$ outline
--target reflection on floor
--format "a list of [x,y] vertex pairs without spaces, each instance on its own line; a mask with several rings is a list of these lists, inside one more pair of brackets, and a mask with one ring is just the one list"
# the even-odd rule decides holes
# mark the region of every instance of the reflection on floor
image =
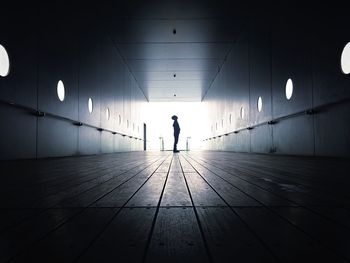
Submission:
[[0,262],[208,262],[350,262],[350,185],[348,160],[321,158],[259,155],[222,152],[196,152],[173,154],[166,152],[136,152],[93,156],[1,162],[1,172]]

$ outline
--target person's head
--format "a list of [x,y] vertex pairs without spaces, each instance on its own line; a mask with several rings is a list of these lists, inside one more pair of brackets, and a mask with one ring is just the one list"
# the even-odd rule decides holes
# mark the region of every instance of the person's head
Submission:
[[170,118],[175,121],[176,120],[179,118],[175,115],[174,115]]

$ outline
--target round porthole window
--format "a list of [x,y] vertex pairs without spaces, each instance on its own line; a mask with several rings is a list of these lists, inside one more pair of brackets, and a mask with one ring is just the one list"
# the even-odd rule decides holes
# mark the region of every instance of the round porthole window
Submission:
[[262,99],[260,96],[257,101],[257,106],[258,112],[261,112],[262,108]]
[[88,101],[88,110],[90,114],[92,113],[93,109],[93,102],[92,98],[89,98]]
[[243,105],[240,110],[240,118],[243,119],[244,119],[244,114],[245,114]]
[[1,77],[5,77],[9,74],[10,68],[10,63],[8,54],[5,48],[5,47],[0,44],[0,75]]
[[342,52],[341,59],[341,68],[343,73],[345,74],[349,74],[350,72],[350,42],[346,44]]
[[57,84],[57,95],[60,101],[63,102],[65,98],[65,91],[64,82],[63,84],[62,80],[59,80]]
[[108,107],[106,109],[106,117],[108,121],[110,118],[110,111]]
[[287,99],[290,100],[292,96],[293,92],[293,81],[290,79],[289,78],[286,84],[285,93]]

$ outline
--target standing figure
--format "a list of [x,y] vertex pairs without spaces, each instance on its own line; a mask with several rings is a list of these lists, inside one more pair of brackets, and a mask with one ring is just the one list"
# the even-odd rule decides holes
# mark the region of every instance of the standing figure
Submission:
[[177,122],[178,117],[175,115],[173,115],[172,118],[172,120],[174,120],[173,126],[174,130],[174,143],[173,152],[180,152],[177,149],[177,145],[179,137],[180,131],[180,127],[178,121]]

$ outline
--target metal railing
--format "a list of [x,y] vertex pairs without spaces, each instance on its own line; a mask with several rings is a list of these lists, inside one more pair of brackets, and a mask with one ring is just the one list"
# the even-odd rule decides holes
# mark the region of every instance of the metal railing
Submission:
[[23,105],[10,101],[0,100],[0,104],[1,104],[17,108],[24,110],[37,117],[51,117],[60,120],[72,123],[72,124],[81,127],[79,126],[84,126],[97,129],[97,130],[101,132],[104,131],[109,132],[115,135],[119,135],[124,137],[128,137],[132,139],[143,141],[143,139],[141,138],[126,134],[113,130],[106,128],[100,127],[87,123],[79,121],[66,117],[61,116],[53,113],[42,111],[39,109],[37,109]]
[[211,140],[232,134],[236,134],[242,131],[247,130],[252,130],[257,127],[265,125],[274,125],[280,122],[281,121],[292,118],[305,115],[311,115],[318,114],[327,109],[328,108],[336,106],[336,105],[348,103],[350,102],[350,98],[346,98],[339,101],[325,104],[311,108],[293,113],[282,116],[258,123],[249,125],[248,126],[242,127],[233,131],[207,138],[202,140],[203,141],[207,141]]

